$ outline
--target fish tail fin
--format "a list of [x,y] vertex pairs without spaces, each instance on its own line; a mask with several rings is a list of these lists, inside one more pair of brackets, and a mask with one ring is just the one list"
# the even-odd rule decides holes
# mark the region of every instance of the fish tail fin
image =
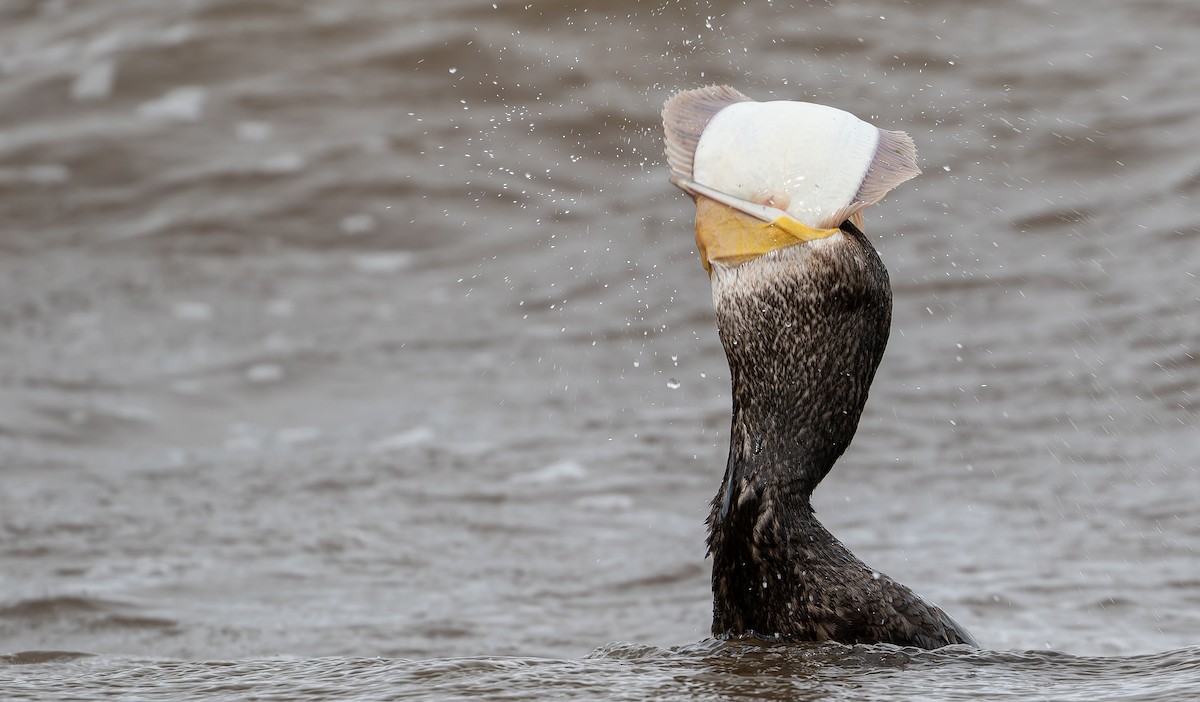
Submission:
[[703,130],[716,113],[729,105],[750,100],[747,96],[728,86],[711,86],[678,93],[665,102],[661,113],[665,131],[666,152],[673,179],[691,180],[693,173],[693,159],[697,145]]
[[890,190],[921,173],[917,163],[917,154],[915,144],[909,135],[902,131],[879,130],[879,139],[872,160],[867,169],[857,193],[851,202],[836,213],[827,226],[838,226],[842,222],[856,215],[861,219],[861,211],[881,200]]

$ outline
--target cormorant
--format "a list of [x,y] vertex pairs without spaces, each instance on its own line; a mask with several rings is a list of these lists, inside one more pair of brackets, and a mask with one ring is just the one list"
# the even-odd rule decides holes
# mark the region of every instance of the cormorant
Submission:
[[862,230],[862,209],[881,199],[890,189],[918,174],[915,146],[906,134],[881,130],[841,110],[799,101],[755,102],[730,87],[716,86],[678,93],[664,104],[663,116],[672,182],[696,199],[696,242],[711,282],[718,330],[728,361],[732,385],[732,423],[728,463],[708,519],[714,605],[712,631],[715,636],[755,635],[789,641],[835,641],[845,643],[889,643],[930,649],[952,644],[978,645],[971,635],[938,607],[858,559],[815,518],[811,494],[851,442],[888,339],[892,297],[887,270]]

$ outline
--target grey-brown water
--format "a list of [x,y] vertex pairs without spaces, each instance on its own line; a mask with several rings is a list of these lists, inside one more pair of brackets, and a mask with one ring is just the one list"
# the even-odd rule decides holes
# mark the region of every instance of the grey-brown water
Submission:
[[[1200,590],[1197,413],[1200,407],[1200,75],[1194,68],[1199,9],[1188,0],[1123,3],[570,2],[445,0],[306,2],[5,0],[0,2],[0,648],[4,698],[544,698],[1181,699],[1200,692]],[[728,81],[754,97],[823,101],[915,137],[926,173],[868,212],[866,228],[891,272],[896,298],[892,338],[855,444],[816,494],[821,518],[861,558],[942,605],[988,647],[978,652],[708,641],[710,599],[702,522],[725,460],[729,381],[691,231],[691,203],[667,184],[657,109],[675,89]]]

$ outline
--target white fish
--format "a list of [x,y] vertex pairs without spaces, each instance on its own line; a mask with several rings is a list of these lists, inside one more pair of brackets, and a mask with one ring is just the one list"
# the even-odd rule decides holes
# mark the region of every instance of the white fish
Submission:
[[847,112],[814,103],[790,101],[756,102],[729,86],[715,86],[677,93],[664,104],[663,113],[667,156],[671,169],[671,182],[694,197],[697,203],[696,236],[706,270],[713,260],[735,265],[783,246],[832,235],[846,219],[861,225],[861,211],[879,200],[894,187],[919,174],[914,143],[905,132],[882,130]]

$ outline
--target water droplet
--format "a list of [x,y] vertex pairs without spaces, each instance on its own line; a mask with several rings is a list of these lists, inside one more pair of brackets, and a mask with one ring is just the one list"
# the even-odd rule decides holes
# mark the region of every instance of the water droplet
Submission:
[[681,385],[680,381],[674,378],[670,378],[667,382],[667,387],[671,390],[678,389]]
[[250,367],[245,371],[245,375],[248,380],[255,383],[269,383],[278,381],[282,379],[284,375],[284,371],[282,367],[273,363],[261,363]]
[[454,74],[456,73],[458,69],[456,67],[452,67],[448,69],[450,74]]

